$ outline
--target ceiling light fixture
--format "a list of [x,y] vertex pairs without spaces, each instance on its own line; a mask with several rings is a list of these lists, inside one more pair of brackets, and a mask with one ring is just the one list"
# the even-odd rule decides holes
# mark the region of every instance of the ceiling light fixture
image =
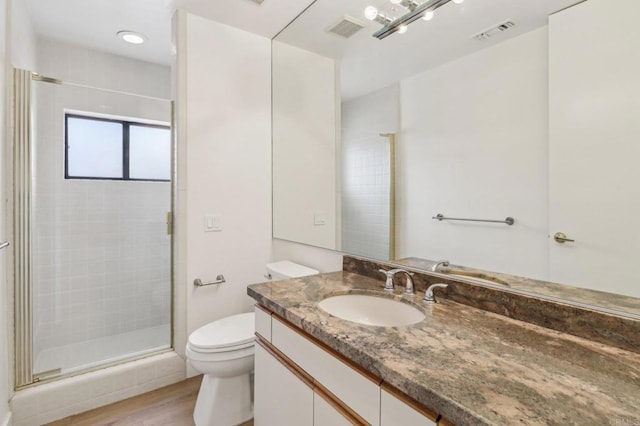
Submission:
[[133,44],[140,44],[144,43],[147,39],[147,37],[139,33],[132,31],[120,31],[116,34],[119,38],[128,43]]
[[399,5],[411,11],[415,10],[421,4],[412,0],[390,0],[391,4]]
[[383,27],[372,35],[380,40],[394,33],[402,33],[406,32],[407,26],[418,19],[431,20],[434,16],[435,10],[444,5],[452,1],[457,4],[463,3],[464,0],[428,0],[420,4],[414,0],[388,0],[395,5],[399,5],[408,10],[408,12],[397,18],[393,19],[386,16],[373,6],[368,6],[365,10],[365,17],[370,20],[375,21],[383,25]]
[[380,12],[376,7],[372,6],[365,7],[364,15],[366,19],[380,23],[382,25],[386,26],[393,23],[393,19],[390,18]]
[[436,13],[432,10],[427,10],[429,11],[426,11],[422,18],[423,20],[428,21],[432,20],[435,14]]

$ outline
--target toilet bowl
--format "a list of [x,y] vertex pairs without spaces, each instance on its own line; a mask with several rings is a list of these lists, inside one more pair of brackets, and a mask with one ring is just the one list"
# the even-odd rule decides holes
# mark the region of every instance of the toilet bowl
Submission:
[[196,426],[233,426],[250,420],[253,416],[252,387],[251,375],[254,364],[254,312],[227,317],[210,323],[193,332],[190,336],[186,348],[186,356],[193,368],[202,373],[203,378],[193,415]]

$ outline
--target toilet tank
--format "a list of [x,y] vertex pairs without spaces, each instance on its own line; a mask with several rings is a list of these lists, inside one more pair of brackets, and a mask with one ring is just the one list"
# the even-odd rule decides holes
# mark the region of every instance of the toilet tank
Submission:
[[301,277],[318,274],[320,272],[314,269],[286,260],[285,261],[281,261],[270,263],[266,265],[267,270],[272,280],[278,280]]

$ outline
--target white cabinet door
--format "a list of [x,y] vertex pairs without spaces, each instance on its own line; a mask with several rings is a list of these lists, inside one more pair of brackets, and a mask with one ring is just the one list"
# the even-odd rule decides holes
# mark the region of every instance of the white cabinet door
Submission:
[[255,350],[255,375],[254,386],[255,390],[254,415],[254,425],[259,426],[313,426],[314,391],[278,361],[261,346],[256,343]]
[[[550,222],[550,280],[554,281],[639,297],[640,291],[637,286],[637,259],[640,254],[640,233],[637,226],[640,213],[640,70],[640,26],[637,21],[640,11],[640,0],[589,0],[550,16],[549,21],[549,68],[550,144],[549,148]],[[576,241],[562,244],[555,242],[553,236],[557,231]]]
[[380,389],[379,383],[369,379],[346,364],[287,325],[282,321],[274,317],[272,321],[272,344],[289,358],[354,411],[373,426],[379,426]]
[[346,418],[342,413],[335,408],[318,393],[314,391],[314,426],[351,426],[353,423]]
[[436,422],[392,395],[384,389],[381,389],[381,403],[380,416],[381,414],[380,426],[395,426],[399,425],[406,426],[436,426]]

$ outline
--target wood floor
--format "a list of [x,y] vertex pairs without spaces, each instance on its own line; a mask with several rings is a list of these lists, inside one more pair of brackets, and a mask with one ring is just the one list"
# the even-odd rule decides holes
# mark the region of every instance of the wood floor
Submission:
[[[87,426],[171,426],[194,426],[192,415],[202,376],[197,376],[179,383],[99,408],[69,417],[49,424],[49,426],[64,426],[68,425]],[[240,426],[252,426],[254,421],[250,421]]]

